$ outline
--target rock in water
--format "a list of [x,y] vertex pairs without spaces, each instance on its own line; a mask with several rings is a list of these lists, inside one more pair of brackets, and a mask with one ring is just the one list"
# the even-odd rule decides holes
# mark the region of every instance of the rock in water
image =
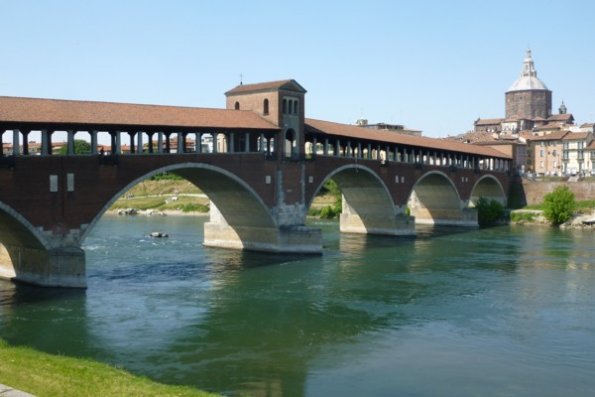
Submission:
[[155,231],[157,232],[152,232],[148,235],[151,237],[156,238],[164,238],[168,237],[168,234],[163,232],[159,232]]

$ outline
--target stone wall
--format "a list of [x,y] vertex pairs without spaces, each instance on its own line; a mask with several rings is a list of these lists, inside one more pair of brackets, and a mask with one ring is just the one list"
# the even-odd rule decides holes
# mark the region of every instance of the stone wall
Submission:
[[575,195],[576,200],[595,200],[595,181],[563,182],[535,181],[529,181],[523,178],[522,185],[526,202],[529,205],[542,203],[543,197],[548,193],[552,192],[556,187],[565,185],[568,186]]

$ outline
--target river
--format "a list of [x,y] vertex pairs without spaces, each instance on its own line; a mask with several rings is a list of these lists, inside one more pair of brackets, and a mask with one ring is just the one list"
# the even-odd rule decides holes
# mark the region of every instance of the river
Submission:
[[[39,289],[0,281],[0,337],[13,344],[22,344],[53,353],[94,358],[165,383],[190,385],[228,395],[289,396],[592,396],[595,384],[595,238],[591,232],[510,226],[482,230],[422,229],[416,239],[340,235],[335,222],[315,222],[323,231],[324,255],[297,257],[206,248],[201,246],[203,217],[125,217],[105,216],[86,240],[88,290]],[[155,230],[168,232],[169,239],[152,239],[145,236]]]

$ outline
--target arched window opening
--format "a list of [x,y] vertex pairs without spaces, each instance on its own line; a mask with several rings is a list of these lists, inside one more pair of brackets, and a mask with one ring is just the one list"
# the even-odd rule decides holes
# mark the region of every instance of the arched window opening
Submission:
[[285,134],[285,146],[284,150],[285,156],[286,158],[290,158],[294,156],[296,145],[296,135],[294,130],[292,129],[288,129]]
[[268,115],[269,113],[269,100],[265,98],[263,102],[263,115]]
[[296,100],[294,101],[293,102],[293,114],[298,114],[298,101]]
[[285,114],[287,113],[287,100],[284,98],[282,101],[282,113]]
[[240,110],[240,106],[239,102],[236,101],[234,107],[235,110]]

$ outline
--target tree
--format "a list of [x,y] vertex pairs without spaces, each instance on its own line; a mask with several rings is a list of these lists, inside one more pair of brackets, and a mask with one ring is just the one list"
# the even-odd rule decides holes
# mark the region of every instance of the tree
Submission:
[[505,213],[505,209],[503,205],[499,202],[495,200],[489,200],[482,197],[474,204],[478,214],[478,222],[480,226],[491,226],[495,224],[500,220],[504,218]]
[[559,186],[552,192],[545,195],[543,205],[544,209],[543,212],[545,217],[553,226],[557,226],[571,219],[576,208],[576,204],[574,195],[567,186]]
[[[83,140],[75,139],[74,142],[74,154],[90,154],[91,152],[91,146],[88,142]],[[66,155],[68,148],[66,144],[59,149],[57,154],[62,155]]]

